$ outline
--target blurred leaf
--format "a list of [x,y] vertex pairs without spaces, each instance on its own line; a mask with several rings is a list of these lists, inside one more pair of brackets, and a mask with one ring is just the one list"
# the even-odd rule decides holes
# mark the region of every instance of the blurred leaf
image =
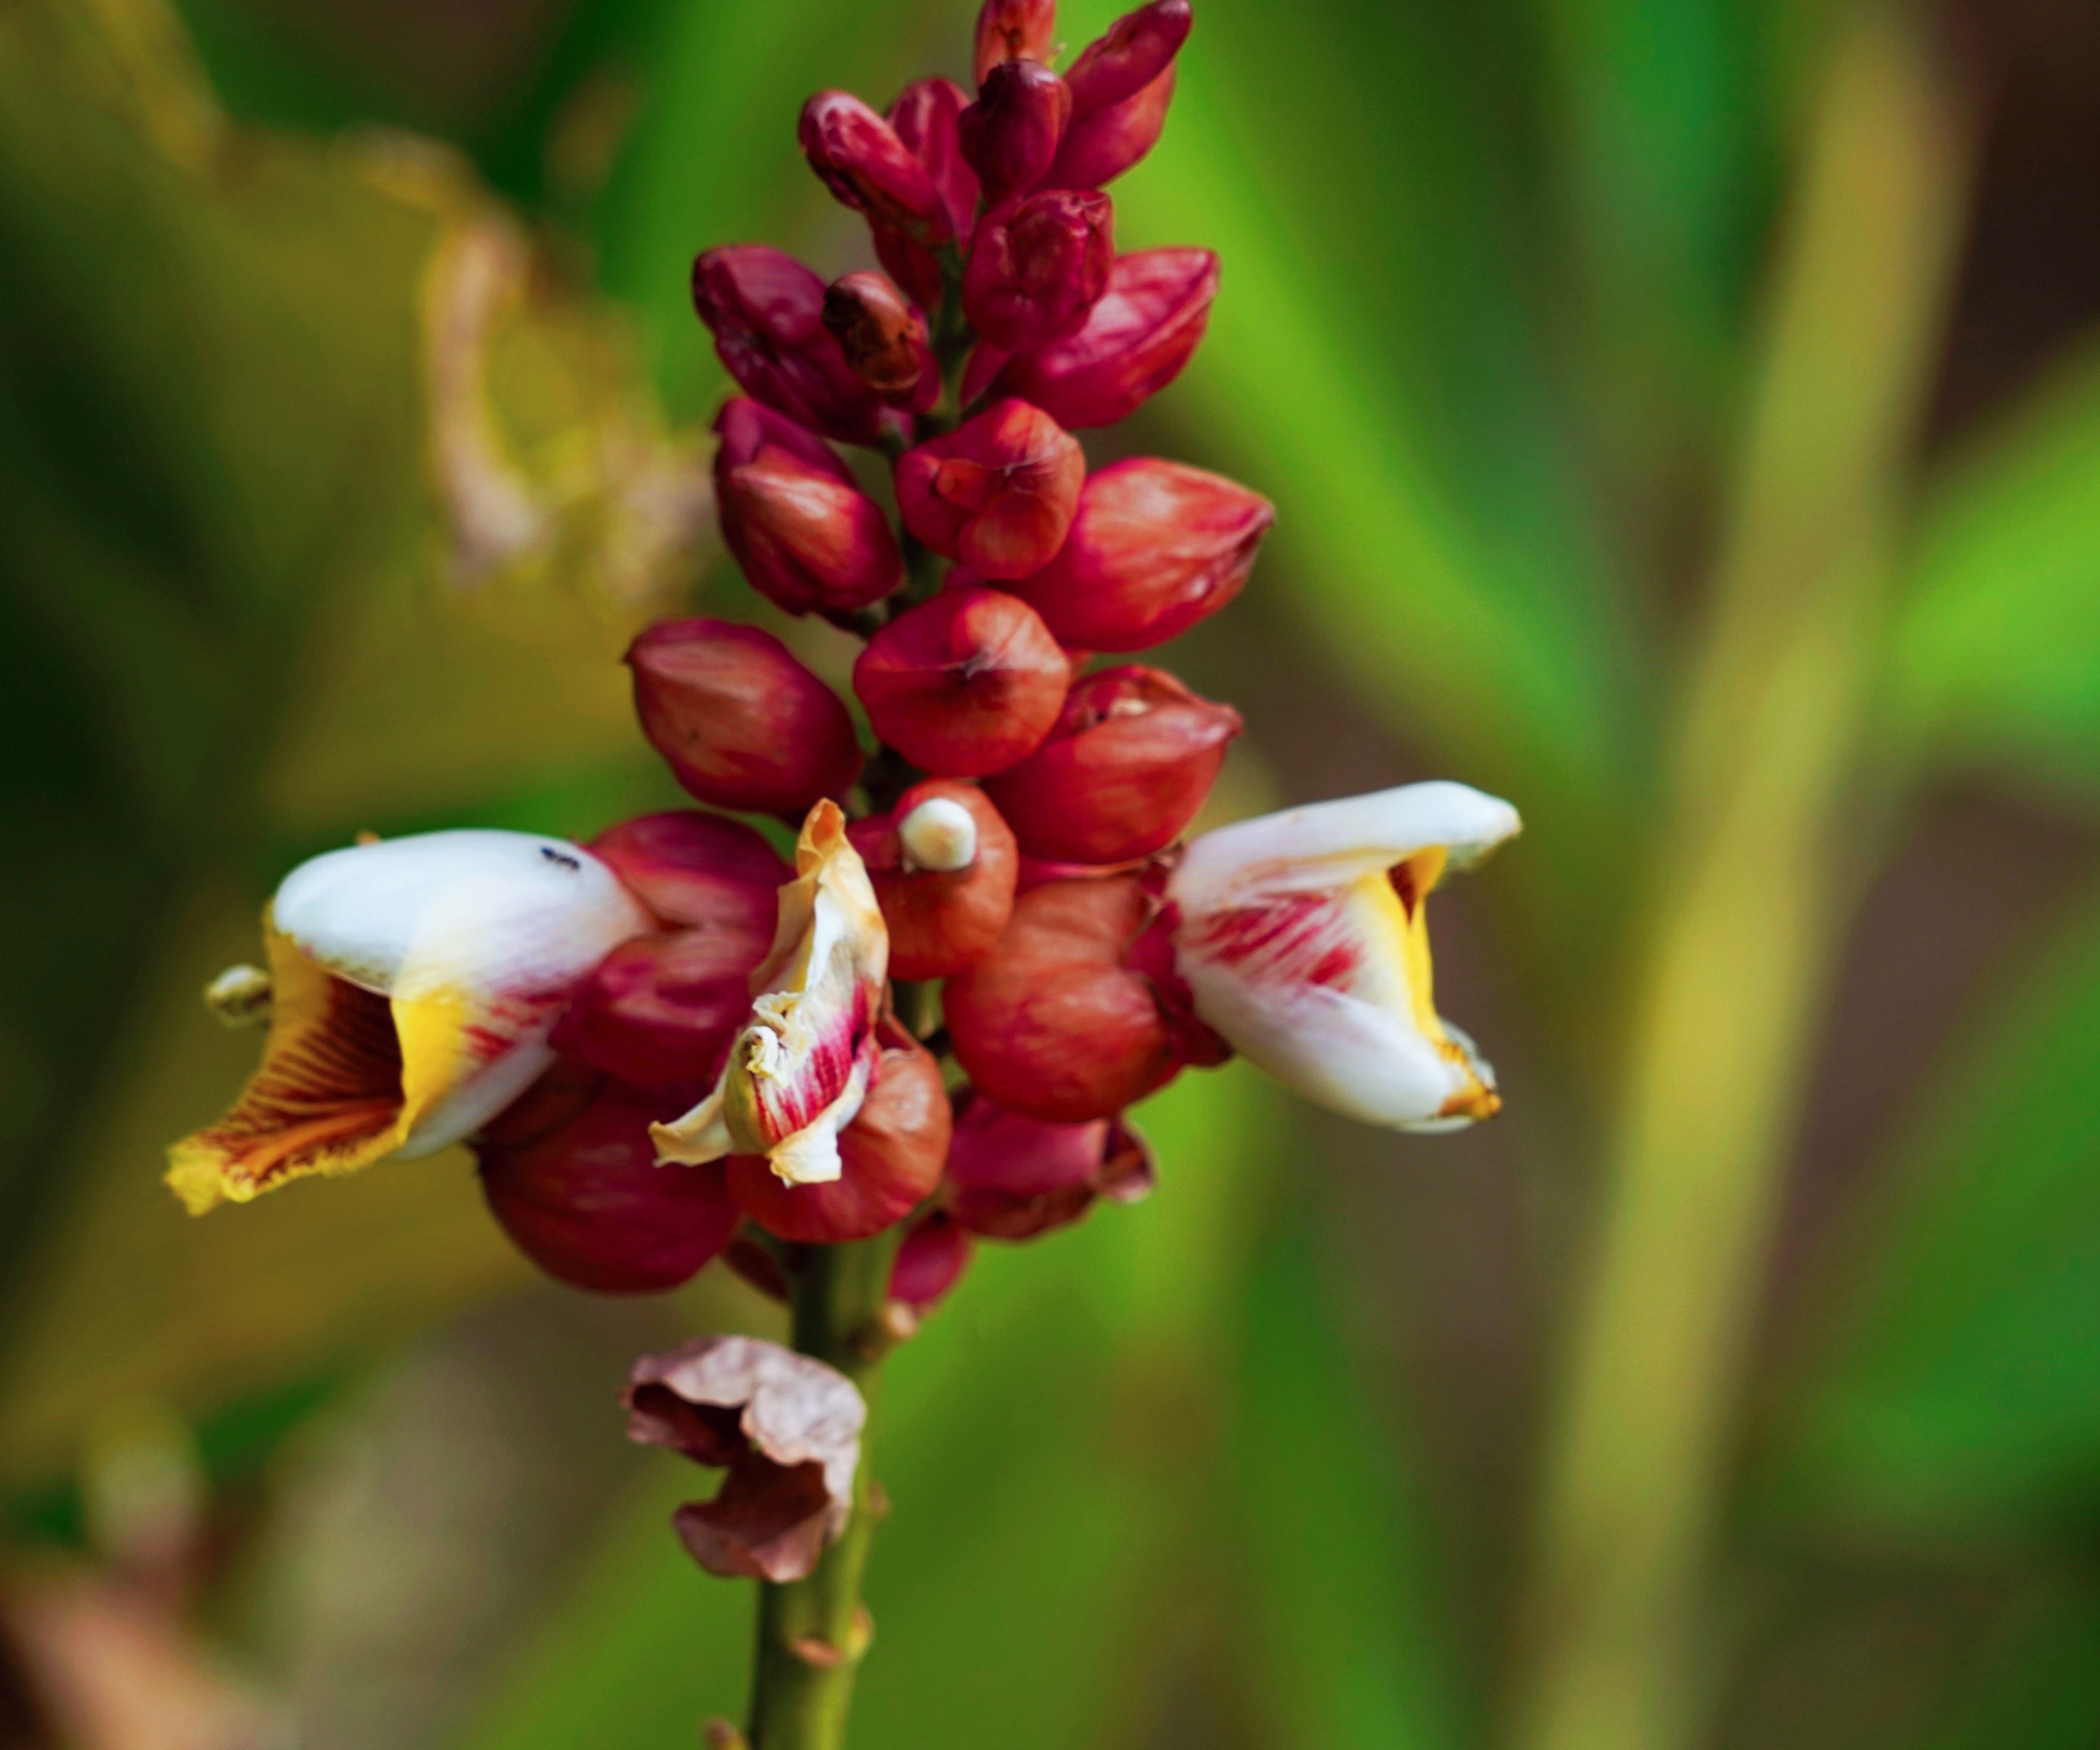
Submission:
[[1899,733],[1926,756],[2045,777],[2090,800],[2100,765],[2100,353],[2088,352],[2062,370],[1986,443],[1975,446],[1935,494],[1917,541],[1909,589],[1893,652],[1892,700]]
[[2090,1515],[2100,1456],[2100,920],[2089,916],[2062,940],[2016,1001],[1992,1016],[1920,1116],[1899,1157],[1895,1209],[1878,1212],[1879,1240],[1848,1307],[1842,1336],[1806,1384],[1777,1452],[1772,1484],[1786,1513],[1913,1535],[2047,1525],[2067,1512]]
[[2036,1586],[1972,1672],[1965,1693],[1943,1726],[1923,1740],[1925,1750],[1992,1750],[2015,1743],[2023,1750],[2087,1750],[2100,1736],[2100,1601],[2087,1585],[2057,1580]]

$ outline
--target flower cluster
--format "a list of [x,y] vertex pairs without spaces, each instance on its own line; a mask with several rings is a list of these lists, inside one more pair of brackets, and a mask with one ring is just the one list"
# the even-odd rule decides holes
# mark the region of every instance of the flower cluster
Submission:
[[[711,249],[694,266],[693,299],[738,390],[716,420],[715,488],[725,540],[752,586],[788,615],[816,615],[865,640],[851,676],[871,750],[846,702],[767,631],[708,617],[654,625],[627,654],[642,730],[700,808],[631,819],[583,846],[512,832],[437,833],[329,853],[288,876],[264,919],[270,968],[219,981],[223,1007],[270,1018],[264,1065],[228,1114],[174,1148],[170,1182],[192,1209],[470,1139],[492,1210],[520,1248],[558,1278],[601,1292],[667,1289],[717,1257],[778,1292],[801,1249],[898,1232],[891,1296],[922,1312],[955,1283],[975,1237],[1025,1240],[1150,1188],[1154,1165],[1126,1110],[1178,1074],[1239,1051],[1310,1096],[1375,1124],[1434,1130],[1494,1112],[1493,1072],[1432,1004],[1425,902],[1437,882],[1517,830],[1509,806],[1458,784],[1432,783],[1314,805],[1184,839],[1242,725],[1238,713],[1134,657],[1225,606],[1245,584],[1273,512],[1260,496],[1213,473],[1145,456],[1091,470],[1076,431],[1118,421],[1176,378],[1202,339],[1219,271],[1205,249],[1115,250],[1110,183],[1158,138],[1190,20],[1188,0],[1150,0],[1055,73],[1045,0],[987,0],[977,27],[975,97],[938,78],[909,86],[882,115],[845,92],[819,92],[801,113],[800,143],[825,186],[866,219],[877,262],[832,282],[764,245]],[[709,1421],[695,1434],[660,1404],[676,1369],[637,1384],[636,1412],[660,1439],[786,1487]],[[736,1559],[793,1566],[832,1508],[814,1470],[796,1482],[782,1549]],[[797,831],[792,868],[739,813],[772,818]],[[898,526],[867,486],[879,467],[892,479]]]

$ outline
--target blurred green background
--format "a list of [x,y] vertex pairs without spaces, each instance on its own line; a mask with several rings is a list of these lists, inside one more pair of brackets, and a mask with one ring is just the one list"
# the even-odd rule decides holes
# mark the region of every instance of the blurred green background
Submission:
[[[1507,1115],[1455,1139],[1380,1135],[1310,1111],[1242,1067],[1185,1078],[1145,1115],[1163,1158],[1159,1194],[1028,1248],[983,1248],[961,1291],[893,1361],[879,1466],[897,1510],[877,1541],[855,1744],[885,1747],[2067,1750],[2100,1741],[2100,15],[2081,0],[1860,7],[1826,0],[1201,0],[1166,139],[1115,191],[1121,245],[1202,242],[1225,258],[1211,335],[1183,381],[1090,452],[1162,451],[1234,473],[1277,501],[1278,527],[1246,596],[1163,659],[1249,720],[1217,805],[1229,812],[1448,775],[1515,800],[1526,836],[1437,902],[1440,1000],[1501,1067]],[[703,429],[724,384],[684,290],[699,247],[761,239],[842,272],[866,246],[794,151],[802,97],[966,70],[970,7],[951,1],[16,0],[0,11],[0,688],[9,831],[1,942],[0,1745],[90,1750],[558,1750],[695,1743],[704,1714],[739,1710],[750,1598],[687,1564],[664,1524],[694,1474],[622,1444],[614,1395],[638,1349],[715,1325],[774,1330],[778,1315],[716,1270],[668,1303],[597,1303],[537,1283],[486,1219],[461,1153],[189,1221],[158,1185],[161,1146],[224,1104],[256,1043],[211,1024],[197,990],[254,947],[256,910],[285,866],[355,832],[479,822],[580,835],[675,795],[631,724],[617,652],[648,616],[695,605],[753,614],[712,543]],[[1070,54],[1115,11],[1088,0],[1062,13]],[[842,676],[844,643],[798,629],[805,658]]]

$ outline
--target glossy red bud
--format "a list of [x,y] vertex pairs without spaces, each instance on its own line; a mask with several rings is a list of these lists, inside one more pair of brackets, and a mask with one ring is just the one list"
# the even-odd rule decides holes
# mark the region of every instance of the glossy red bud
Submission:
[[827,288],[822,315],[826,326],[837,338],[849,364],[864,381],[891,404],[916,412],[925,412],[938,400],[941,388],[939,370],[930,348],[924,317],[888,277],[880,273],[861,271],[845,276]]
[[1088,114],[1127,100],[1165,73],[1186,39],[1193,23],[1189,0],[1153,0],[1116,20],[1105,34],[1083,51],[1065,76],[1073,95],[1075,114]]
[[1002,61],[1022,58],[1046,64],[1052,57],[1056,18],[1055,0],[985,0],[975,26],[973,64],[975,78],[981,86],[990,72]]
[[1017,1113],[1057,1123],[1080,1123],[1110,1116],[1165,1084],[1184,1062],[1178,1031],[1149,977],[1124,964],[1125,954],[1154,917],[1155,906],[1138,876],[1054,882],[1019,896],[999,942],[943,986],[943,1012],[955,1055],[980,1094]]
[[944,1188],[944,1205],[960,1225],[977,1235],[1021,1241],[1079,1219],[1099,1196],[1125,1202],[1140,1200],[1153,1188],[1155,1166],[1149,1145],[1119,1115],[1076,1124],[1051,1123],[1012,1112],[973,1089],[958,1104]]
[[1141,161],[1160,137],[1175,87],[1176,68],[1171,65],[1127,99],[1075,117],[1064,135],[1057,156],[1040,187],[1099,188]]
[[951,1291],[967,1269],[973,1248],[971,1236],[943,1210],[935,1207],[918,1218],[906,1232],[893,1265],[889,1289],[890,1298],[901,1301],[923,1316]]
[[577,988],[551,1038],[554,1047],[625,1084],[690,1093],[690,1105],[717,1080],[732,1039],[751,1012],[749,976],[766,955],[774,936],[772,920],[752,919],[742,925],[664,932],[634,939],[612,951]]
[[1032,348],[1069,334],[1079,326],[1106,289],[1114,260],[1111,201],[1097,192],[1067,189],[1036,192],[991,209],[979,222],[966,264],[961,292],[964,312],[982,339],[1009,353]]
[[885,119],[858,98],[842,91],[825,90],[807,99],[798,125],[798,141],[813,170],[840,202],[924,246],[936,247],[953,237],[954,227],[941,192],[926,167]]
[[713,335],[721,364],[748,395],[796,422],[841,442],[872,444],[879,440],[889,416],[881,401],[849,367],[836,338],[822,324],[824,284],[811,270],[777,249],[757,244],[711,249],[695,258],[691,289],[696,310]]
[[669,1114],[660,1106],[612,1089],[593,1088],[593,1078],[559,1065],[474,1143],[483,1190],[492,1212],[518,1249],[552,1276],[580,1288],[608,1294],[661,1293],[681,1285],[725,1247],[739,1214],[718,1167],[657,1167],[648,1125]]
[[[969,964],[997,942],[1011,915],[1016,887],[1017,853],[1012,833],[979,788],[949,779],[934,778],[911,787],[889,813],[852,823],[848,835],[867,869],[889,936],[889,976],[915,981],[946,976]],[[917,866],[900,835],[898,828],[924,803],[946,800],[966,809],[975,826],[974,853],[965,866],[951,871]]]
[[879,738],[920,768],[950,777],[978,777],[1014,765],[1039,746],[1059,717],[1070,674],[1062,650],[1030,608],[1004,593],[981,587],[951,586],[876,631],[855,663],[853,685]]
[[898,462],[895,478],[900,515],[912,534],[932,549],[968,566],[981,577],[995,581],[1030,575],[1048,562],[1065,542],[1085,474],[1085,457],[1077,441],[1040,410],[1020,399],[1003,399],[950,434],[911,449]]
[[1043,571],[1007,587],[1035,606],[1053,635],[1064,645],[1115,653],[1146,649],[1174,637],[1230,602],[1242,589],[1275,514],[1266,499],[1221,476],[1171,461],[1134,457],[1111,465],[1089,476],[1065,547]]
[[1201,340],[1218,287],[1218,259],[1207,249],[1166,248],[1120,256],[1111,271],[1107,289],[1075,333],[1006,362],[995,382],[1000,392],[1024,398],[1067,427],[1083,430],[1120,421],[1180,374]]
[[1119,862],[1161,849],[1176,838],[1199,810],[1242,721],[1231,707],[1202,699],[1164,671],[1133,665],[1096,672],[1073,684],[1057,725],[1035,753],[985,786],[1027,856],[1093,864]]
[[899,1025],[886,1020],[877,1032],[882,1048],[867,1097],[858,1116],[840,1134],[841,1177],[827,1184],[789,1185],[777,1177],[762,1156],[732,1156],[726,1165],[727,1182],[739,1207],[770,1232],[786,1241],[829,1244],[870,1236],[903,1218],[936,1187],[945,1162],[951,1131],[951,1114],[938,1060]]
[[777,912],[777,889],[793,877],[791,869],[759,833],[741,822],[694,809],[678,809],[640,816],[615,826],[590,841],[587,848],[607,863],[656,918],[668,928],[700,928],[770,935]]
[[819,798],[843,796],[858,778],[863,759],[845,706],[772,635],[756,628],[706,618],[691,618],[653,625],[633,641],[625,659],[633,673],[637,709],[644,733],[690,795],[721,808],[774,814],[798,822]]
[[1037,60],[1022,59],[1005,60],[990,68],[981,82],[978,99],[962,112],[957,125],[962,154],[977,174],[983,200],[994,205],[1034,187],[1052,163],[1072,112],[1072,97],[1063,80]]
[[[961,154],[957,132],[957,120],[969,100],[951,82],[937,78],[919,81],[906,87],[889,108],[887,117],[898,138],[927,170],[939,193],[957,245],[967,244],[980,196],[977,176]],[[896,228],[875,223],[871,227],[877,256],[885,271],[922,309],[938,309],[943,293],[940,262],[934,251]]]
[[845,465],[810,433],[752,399],[739,397],[726,403],[713,428],[720,437],[713,468],[719,519],[726,542],[752,586],[788,613],[849,613],[880,600],[902,583],[903,563],[886,515],[858,487]]

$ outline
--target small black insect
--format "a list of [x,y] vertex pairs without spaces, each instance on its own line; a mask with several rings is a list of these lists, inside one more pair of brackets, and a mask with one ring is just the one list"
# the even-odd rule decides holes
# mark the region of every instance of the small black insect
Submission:
[[572,871],[580,871],[581,867],[580,861],[576,857],[548,846],[541,846],[540,854],[549,861]]

